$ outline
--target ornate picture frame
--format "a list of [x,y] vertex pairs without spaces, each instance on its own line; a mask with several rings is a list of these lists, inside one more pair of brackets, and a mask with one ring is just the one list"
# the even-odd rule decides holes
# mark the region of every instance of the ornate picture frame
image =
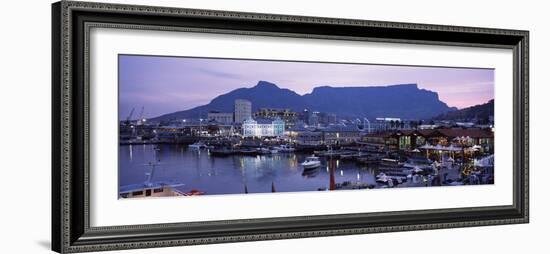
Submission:
[[[529,31],[359,20],[248,13],[131,5],[62,1],[52,4],[52,250],[64,253],[205,244],[244,241],[250,241],[417,230],[524,223],[529,222]],[[94,227],[90,225],[90,209],[92,205],[90,195],[90,104],[89,31],[93,27],[160,31],[217,33],[298,38],[307,38],[408,44],[508,49],[513,51],[513,138],[513,171],[513,205],[341,214],[249,219]]]

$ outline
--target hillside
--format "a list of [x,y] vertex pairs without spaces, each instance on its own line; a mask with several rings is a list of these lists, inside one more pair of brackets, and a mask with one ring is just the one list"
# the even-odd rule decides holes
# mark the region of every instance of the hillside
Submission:
[[249,88],[240,88],[214,98],[210,103],[192,109],[166,114],[149,120],[158,121],[176,119],[205,117],[208,111],[233,112],[234,103],[235,99],[245,99],[251,101],[253,112],[261,108],[288,108],[298,112],[306,109],[336,114],[343,117],[366,117],[370,118],[381,117],[399,117],[405,119],[429,119],[456,109],[447,106],[444,102],[440,101],[437,93],[418,88],[417,84],[408,84],[372,87],[332,87],[326,86],[314,88],[310,94],[300,95],[288,89],[283,89],[272,83],[261,80],[256,86]]

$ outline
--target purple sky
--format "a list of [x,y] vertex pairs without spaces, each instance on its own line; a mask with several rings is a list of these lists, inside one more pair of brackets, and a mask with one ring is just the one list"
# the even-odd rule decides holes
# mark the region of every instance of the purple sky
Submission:
[[260,79],[271,82],[282,88],[287,88],[301,95],[311,92],[314,87],[327,85],[335,87],[370,86],[382,86],[407,83],[417,83],[420,88],[437,92],[441,100],[451,106],[462,108],[486,102],[494,97],[494,69],[478,69],[402,66],[289,62],[173,57],[140,56],[122,55],[119,58],[119,117],[124,120],[131,110],[135,108],[134,118],[138,116],[141,106],[145,107],[144,117],[151,117],[204,105],[217,96],[242,87],[254,87]]

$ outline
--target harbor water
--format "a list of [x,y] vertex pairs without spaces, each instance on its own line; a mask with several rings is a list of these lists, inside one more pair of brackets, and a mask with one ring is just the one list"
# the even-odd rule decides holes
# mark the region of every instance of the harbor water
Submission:
[[148,174],[153,170],[149,163],[156,163],[151,180],[153,182],[165,182],[180,183],[177,189],[184,192],[195,190],[203,192],[207,195],[228,194],[258,193],[283,192],[317,191],[330,189],[331,184],[348,182],[368,184],[375,184],[376,168],[358,165],[354,162],[338,160],[329,161],[321,159],[322,163],[320,167],[312,170],[306,170],[299,164],[312,154],[292,153],[280,153],[265,155],[233,155],[222,157],[212,156],[207,149],[195,149],[182,145],[169,144],[157,145],[143,144],[145,145],[119,145],[119,186],[145,183]]

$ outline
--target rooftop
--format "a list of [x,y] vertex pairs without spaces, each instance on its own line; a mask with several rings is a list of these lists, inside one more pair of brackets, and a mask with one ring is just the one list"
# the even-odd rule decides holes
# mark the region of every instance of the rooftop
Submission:
[[323,130],[323,131],[328,132],[356,132],[360,131],[356,125],[347,125],[340,124],[336,125],[330,125],[324,129]]

